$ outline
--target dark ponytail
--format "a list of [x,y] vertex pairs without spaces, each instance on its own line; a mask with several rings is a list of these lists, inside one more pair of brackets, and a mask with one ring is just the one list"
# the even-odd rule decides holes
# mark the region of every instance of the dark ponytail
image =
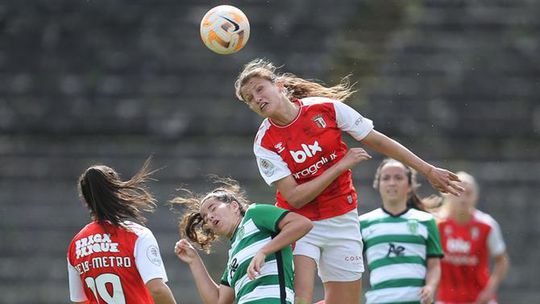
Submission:
[[146,222],[143,212],[153,212],[156,205],[156,200],[146,188],[144,184],[155,171],[149,171],[149,159],[147,159],[141,169],[130,179],[126,181],[122,181],[115,170],[105,165],[95,165],[89,168],[80,176],[78,184],[79,188],[79,194],[85,202],[94,220],[100,223],[108,221],[114,225],[119,226],[124,221],[128,219],[133,219],[142,224]]

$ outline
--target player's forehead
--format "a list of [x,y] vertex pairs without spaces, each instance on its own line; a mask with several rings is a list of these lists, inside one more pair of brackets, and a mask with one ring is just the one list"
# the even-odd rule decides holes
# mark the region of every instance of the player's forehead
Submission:
[[201,203],[200,209],[200,213],[203,217],[204,216],[208,213],[210,208],[216,204],[218,204],[221,202],[215,197],[211,197],[204,199]]
[[400,174],[406,175],[406,170],[405,166],[401,163],[396,161],[391,161],[383,166],[381,169],[381,175],[402,175]]
[[264,78],[258,76],[254,76],[247,80],[246,82],[242,88],[242,91],[246,93],[253,91],[258,85],[266,85],[270,84],[270,81]]

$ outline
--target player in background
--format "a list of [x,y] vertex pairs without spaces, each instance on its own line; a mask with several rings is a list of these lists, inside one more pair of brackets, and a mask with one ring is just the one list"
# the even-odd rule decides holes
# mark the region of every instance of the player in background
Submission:
[[402,163],[392,159],[384,159],[376,171],[373,187],[378,190],[382,201],[382,206],[359,217],[362,237],[365,246],[364,251],[369,271],[371,290],[366,293],[367,303],[416,303],[429,304],[433,303],[438,284],[441,276],[441,270],[440,261],[443,255],[436,223],[433,215],[424,211],[421,201],[415,192],[419,185],[416,179],[416,172]]
[[[443,193],[442,205],[436,214],[440,218],[438,226],[441,236],[442,245],[445,257],[442,261],[442,277],[437,298],[437,303],[444,304],[470,303],[483,304],[496,304],[496,293],[509,268],[509,260],[500,228],[497,222],[489,215],[476,209],[479,196],[478,186],[473,176],[464,172],[458,172],[457,174],[461,180],[461,185],[465,190],[460,197]],[[490,257],[493,259],[493,271],[490,275],[489,268]]]
[[371,158],[364,149],[356,147],[349,149],[342,140],[342,132],[347,132],[355,139],[369,148],[405,163],[425,175],[431,184],[440,191],[458,194],[462,189],[453,182],[458,180],[456,175],[446,170],[431,165],[418,157],[396,141],[373,129],[373,122],[342,102],[354,93],[344,78],[340,85],[329,87],[288,74],[277,74],[274,64],[261,59],[255,59],[244,66],[235,83],[236,95],[254,112],[264,118],[254,141],[254,152],[261,175],[267,183],[277,188],[277,206],[300,213],[314,221],[314,228],[304,237],[297,242],[294,250],[295,274],[295,289],[298,303],[312,303],[315,273],[317,269],[325,290],[325,302],[329,304],[359,303],[361,295],[361,277],[364,269],[361,254],[363,248],[359,228],[357,206],[357,194],[353,185],[351,169],[361,161]]
[[268,204],[252,204],[248,206],[248,202],[239,184],[230,179],[217,179],[220,186],[203,196],[195,196],[186,190],[186,196],[179,196],[173,199],[171,203],[185,205],[190,210],[182,216],[179,233],[208,252],[212,243],[221,236],[228,238],[230,242],[228,262],[218,285],[210,276],[202,260],[195,249],[187,239],[181,239],[176,243],[175,252],[180,260],[188,264],[193,276],[201,298],[205,304],[228,304],[234,302],[240,304],[254,303],[277,304],[294,304],[293,282],[294,276],[291,244],[304,235],[312,228],[312,223],[305,217]]
[[[154,210],[156,201],[143,185],[150,176],[148,159],[141,170],[130,179],[126,181],[121,180],[117,172],[111,168],[103,165],[96,165],[87,169],[79,178],[79,193],[90,213],[92,221],[78,232],[69,245],[67,256],[70,294],[71,301],[78,303],[123,303],[136,304],[141,303],[172,304],[176,302],[169,288],[165,283],[167,278],[156,239],[150,230],[142,225],[146,220],[141,212]],[[128,221],[132,219],[138,222]]]

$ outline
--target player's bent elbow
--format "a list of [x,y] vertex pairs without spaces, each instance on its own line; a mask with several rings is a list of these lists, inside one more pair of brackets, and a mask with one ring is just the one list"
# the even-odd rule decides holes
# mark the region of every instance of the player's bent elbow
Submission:
[[165,284],[161,278],[157,278],[151,280],[146,283],[146,285],[153,298],[158,298],[164,295],[169,293],[169,289],[167,285]]

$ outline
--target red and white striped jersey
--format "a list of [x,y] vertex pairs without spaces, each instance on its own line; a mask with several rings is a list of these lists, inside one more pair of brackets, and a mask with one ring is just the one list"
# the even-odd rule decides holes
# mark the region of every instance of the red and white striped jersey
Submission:
[[[340,160],[346,153],[348,149],[342,139],[342,131],[347,132],[357,140],[361,140],[374,129],[372,122],[344,103],[326,98],[311,97],[294,101],[300,106],[300,110],[296,118],[289,124],[285,126],[276,125],[269,118],[263,121],[256,136],[254,144],[254,151],[259,169],[261,175],[269,185],[285,177],[292,175],[299,185],[315,178]],[[352,180],[352,173],[350,169],[337,178],[315,199],[301,208],[296,209],[289,205],[281,194],[277,192],[277,206],[299,213],[313,220],[319,220],[344,214],[357,207],[357,195]]]
[[442,274],[438,294],[438,303],[473,303],[489,281],[489,257],[504,254],[506,247],[498,223],[489,215],[480,211],[476,210],[471,220],[466,224],[460,224],[449,218],[441,220],[438,225],[444,254],[441,264]]
[[108,223],[102,225],[95,222],[89,223],[74,237],[69,246],[67,255],[70,293],[71,301],[76,302],[88,301],[88,303],[155,303],[145,285],[150,279],[161,278],[166,283],[167,278],[156,239],[148,228],[132,222],[126,221],[123,227],[118,227]]

